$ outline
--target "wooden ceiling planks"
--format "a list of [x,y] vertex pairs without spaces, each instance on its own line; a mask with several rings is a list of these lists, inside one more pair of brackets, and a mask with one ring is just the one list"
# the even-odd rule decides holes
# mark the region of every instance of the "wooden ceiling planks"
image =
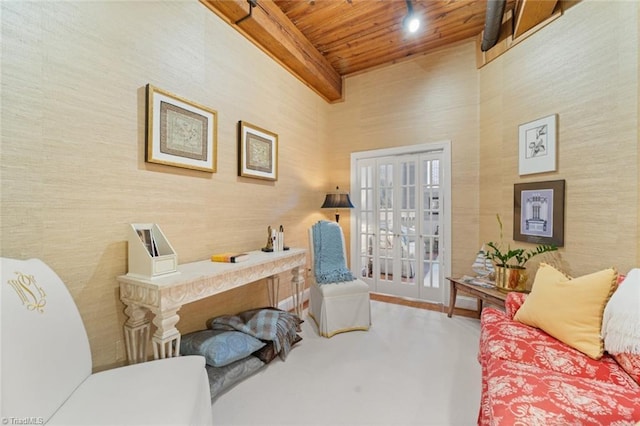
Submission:
[[475,36],[481,31],[484,24],[485,3],[476,1],[414,1],[414,11],[423,17],[423,31],[414,36],[405,34],[402,28],[402,22],[407,13],[405,0],[393,0],[380,1],[368,0],[353,0],[350,4],[346,1],[326,0],[316,0],[314,4],[304,1],[274,0],[288,17],[327,59],[341,75],[348,75],[416,54],[423,53],[424,46],[441,45],[444,39],[448,43]]
[[423,31],[415,36],[407,34],[402,30],[401,24],[406,11],[402,10],[400,15],[393,18],[391,23],[387,27],[379,26],[373,32],[356,34],[354,38],[349,40],[347,45],[337,44],[320,49],[329,61],[338,71],[345,75],[351,74],[369,69],[373,67],[397,61],[447,44],[474,37],[482,30],[484,23],[484,8],[471,8],[469,2],[462,4],[453,4],[448,4],[445,9],[436,9],[430,4],[431,16],[423,12]]
[[[446,39],[454,41],[474,36],[481,31],[484,24],[485,1],[467,0],[449,0],[445,1],[419,0],[412,2],[415,13],[421,15],[423,22],[423,30],[415,35],[409,36],[403,33],[402,22],[408,11],[405,0],[352,0],[350,3],[344,0],[316,0],[313,4],[307,1],[274,0],[284,13],[334,66],[341,75],[347,75],[399,59],[414,53],[422,53],[421,46],[434,44],[434,40],[443,39],[442,34],[446,34]],[[458,36],[449,33],[460,26],[464,26]],[[451,25],[451,30],[444,30]]]
[[[342,77],[425,53],[447,45],[478,36],[483,31],[487,0],[412,0],[414,12],[420,16],[422,21],[421,29],[415,34],[405,34],[402,23],[408,12],[406,0],[258,0],[252,17],[236,26],[236,21],[248,14],[249,4],[247,0],[199,0],[288,69],[302,81],[330,102],[342,99]],[[538,16],[547,12],[537,12],[558,0],[506,0],[506,12],[512,12],[518,2],[524,11],[524,18],[536,21]]]

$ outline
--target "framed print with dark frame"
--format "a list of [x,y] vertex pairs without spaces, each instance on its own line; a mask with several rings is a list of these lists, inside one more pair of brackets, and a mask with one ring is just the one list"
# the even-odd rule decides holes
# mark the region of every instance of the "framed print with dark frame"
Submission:
[[239,129],[239,176],[275,181],[277,180],[278,164],[278,135],[274,133],[244,121],[239,121],[238,125]]
[[147,127],[146,150],[146,162],[204,171],[212,173],[216,172],[217,144],[217,111],[187,100],[148,84],[146,88],[147,108],[146,123]]
[[538,244],[554,244],[559,247],[564,246],[564,214],[565,180],[549,181],[514,184],[514,223],[513,235],[514,240]]
[[556,170],[556,155],[557,115],[554,114],[519,126],[519,174],[524,175],[538,173],[548,172]]

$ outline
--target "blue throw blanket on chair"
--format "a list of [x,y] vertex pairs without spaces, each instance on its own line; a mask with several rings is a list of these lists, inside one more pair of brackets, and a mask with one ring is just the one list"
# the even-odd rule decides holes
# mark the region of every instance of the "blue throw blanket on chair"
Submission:
[[341,230],[337,223],[326,221],[320,221],[313,225],[314,269],[315,277],[318,284],[334,283],[355,280],[355,278],[346,265]]

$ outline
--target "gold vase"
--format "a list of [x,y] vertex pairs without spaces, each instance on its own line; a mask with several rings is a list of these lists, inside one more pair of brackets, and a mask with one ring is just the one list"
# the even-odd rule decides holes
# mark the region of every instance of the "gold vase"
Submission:
[[497,289],[503,292],[518,291],[525,291],[528,278],[527,270],[523,267],[514,265],[495,265],[495,280]]

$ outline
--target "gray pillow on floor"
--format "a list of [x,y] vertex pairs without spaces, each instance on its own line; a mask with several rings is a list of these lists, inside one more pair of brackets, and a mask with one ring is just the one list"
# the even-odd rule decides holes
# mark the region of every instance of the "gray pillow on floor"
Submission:
[[249,356],[245,358],[234,362],[223,367],[214,367],[206,364],[206,369],[209,379],[212,402],[221,393],[232,387],[232,386],[250,376],[260,369],[266,364],[254,356]]
[[236,361],[247,357],[257,350],[265,346],[265,343],[258,339],[245,333],[234,331],[206,330],[201,330],[181,336],[180,353],[183,355],[201,355],[205,357],[207,364],[216,367],[222,367]]

